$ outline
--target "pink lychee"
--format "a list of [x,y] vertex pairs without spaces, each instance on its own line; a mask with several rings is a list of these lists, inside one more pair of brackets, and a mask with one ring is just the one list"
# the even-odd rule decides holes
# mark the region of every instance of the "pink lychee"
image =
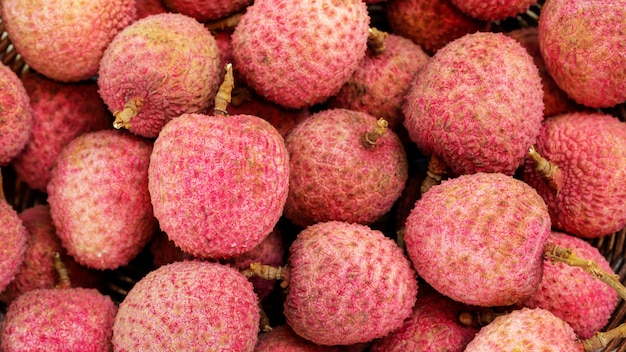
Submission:
[[27,231],[17,213],[10,204],[3,199],[0,199],[0,228],[2,228],[2,236],[0,236],[0,292],[4,291],[5,289],[14,278],[23,262],[27,244]]
[[163,4],[168,8],[174,12],[180,13],[194,18],[201,22],[205,22],[213,20],[217,20],[239,11],[243,10],[252,3],[252,0],[232,0],[228,1],[214,0],[163,0]]
[[273,328],[269,332],[260,334],[258,341],[253,352],[342,352],[341,347],[337,346],[318,345],[297,335],[288,325],[281,325]]
[[29,140],[33,126],[33,112],[30,103],[29,97],[20,78],[7,66],[0,64],[0,105],[2,108],[0,111],[0,144],[0,166],[5,166],[21,152]]
[[526,12],[533,4],[537,3],[537,0],[464,0],[450,0],[454,5],[462,11],[472,17],[484,20],[491,21],[502,20]]

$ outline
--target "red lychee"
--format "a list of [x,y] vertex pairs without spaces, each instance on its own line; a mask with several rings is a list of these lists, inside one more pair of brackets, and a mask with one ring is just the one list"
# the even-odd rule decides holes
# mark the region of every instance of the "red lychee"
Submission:
[[20,78],[7,66],[0,64],[0,104],[1,108],[0,113],[0,147],[0,166],[5,166],[21,152],[27,143],[32,131],[33,125],[33,113],[28,95]]
[[4,291],[5,289],[14,278],[23,262],[27,244],[27,231],[17,213],[10,204],[7,203],[4,199],[0,199],[0,228],[2,228],[2,236],[0,236],[0,292]]
[[194,18],[201,22],[205,22],[220,19],[236,12],[243,10],[252,3],[252,0],[232,0],[228,1],[214,0],[163,0],[163,4],[168,8],[174,12],[180,13]]
[[472,17],[484,20],[491,21],[502,20],[526,12],[533,4],[537,3],[537,0],[464,0],[450,0],[454,5],[462,11]]

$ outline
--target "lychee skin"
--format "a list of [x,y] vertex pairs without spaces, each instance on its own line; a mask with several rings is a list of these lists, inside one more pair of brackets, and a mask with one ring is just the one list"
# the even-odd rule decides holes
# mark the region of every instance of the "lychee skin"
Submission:
[[476,173],[447,180],[429,190],[416,203],[405,224],[405,241],[407,252],[418,274],[436,290],[457,301],[477,306],[504,306],[520,303],[535,293],[541,280],[543,251],[549,234],[551,224],[546,204],[532,187],[510,176],[497,173]]
[[6,65],[0,64],[0,105],[2,108],[0,111],[0,144],[0,166],[5,166],[21,152],[29,140],[33,126],[33,112],[30,103],[29,97],[19,77]]
[[301,1],[296,0],[261,0],[248,7],[234,31],[232,37],[234,69],[252,89],[267,99],[288,108],[297,108],[308,107],[322,102],[339,91],[344,82],[349,78],[366,52],[369,29],[369,17],[366,4],[361,0],[332,1],[328,0]]
[[7,0],[2,3],[2,17],[11,42],[27,64],[36,71],[50,78],[65,82],[86,80],[97,73],[100,60],[106,48],[117,33],[136,19],[135,0],[93,0],[89,1],[77,0]]
[[394,203],[400,196],[408,176],[408,165],[406,153],[398,136],[392,130],[386,130],[374,146],[365,146],[362,138],[376,127],[377,118],[366,113],[344,109],[327,109],[312,115],[294,128],[286,138],[286,143],[290,156],[291,171],[290,176],[289,193],[283,214],[294,223],[303,227],[319,222],[332,220],[370,224],[379,219],[390,210]]
[[163,13],[150,16],[137,21],[120,32],[107,48],[100,63],[98,83],[100,95],[112,113],[121,112],[129,101],[137,102],[137,115],[131,118],[128,129],[138,135],[151,138],[156,137],[165,123],[184,113],[203,113],[212,105],[218,86],[222,79],[222,70],[216,42],[209,30],[193,18],[181,14]]
[[210,116],[199,114],[184,114],[168,123],[155,141],[149,169],[149,189],[155,215],[162,229],[176,245],[186,252],[198,257],[225,258],[244,253],[260,243],[273,229],[282,214],[289,187],[289,156],[283,138],[273,126],[259,117],[248,115]]
[[626,39],[623,20],[626,16],[626,0],[592,2],[576,0],[550,0],[542,8],[538,24],[539,46],[548,70],[558,85],[578,103],[595,108],[610,107],[626,101],[626,54],[623,46]]
[[253,2],[250,0],[232,0],[228,1],[214,0],[163,0],[164,5],[171,10],[194,18],[201,22],[205,22],[213,20],[217,20],[244,9]]
[[103,295],[95,289],[71,288],[67,289],[39,289],[27,292],[18,297],[9,305],[0,334],[0,350],[6,352],[29,351],[33,350],[44,351],[112,351],[112,330],[114,319],[118,309],[110,297]]
[[537,3],[537,0],[464,0],[450,0],[454,5],[462,11],[472,17],[488,21],[502,20],[526,12],[533,4]]
[[0,236],[0,293],[4,290],[14,278],[23,262],[27,244],[27,231],[17,213],[10,204],[7,203],[4,199],[0,199],[0,228],[2,228],[2,236]]
[[25,88],[29,96],[33,113],[33,125],[30,137],[24,149],[16,156],[11,165],[20,179],[27,183],[29,187],[44,192],[50,177],[50,172],[57,157],[65,145],[82,133],[110,128],[111,121],[109,112],[99,96],[97,84],[93,81],[66,83],[55,81],[35,73],[28,73],[22,79]]
[[533,309],[523,308],[497,318],[479,331],[475,337],[467,346],[465,352],[529,351],[581,352],[585,350],[578,340],[571,326],[545,309],[537,308]]
[[260,334],[257,344],[254,350],[256,352],[342,352],[343,350],[338,346],[333,346],[319,345],[312,342],[301,337],[294,332],[289,325],[280,325],[272,328],[270,332]]
[[429,57],[421,48],[409,39],[389,33],[384,40],[385,46],[385,52],[377,54],[369,50],[358,66],[350,79],[345,83],[337,94],[329,99],[327,106],[331,108],[344,108],[364,112],[379,118],[384,118],[393,129],[401,126],[404,118],[401,111],[401,107],[410,84],[417,71],[428,61]]
[[542,156],[559,167],[563,176],[563,186],[558,194],[534,171],[531,159],[527,160],[523,175],[523,179],[537,190],[547,203],[554,227],[570,234],[587,238],[598,238],[615,232],[626,226],[626,189],[623,187],[626,181],[626,124],[612,116],[601,113],[574,112],[553,117],[545,121],[537,142],[536,149]]
[[425,155],[435,154],[457,175],[479,172],[498,172],[510,175],[522,164],[531,145],[535,143],[543,117],[543,93],[540,76],[531,56],[517,41],[500,33],[471,33],[455,40],[439,50],[417,74],[403,107],[405,117],[404,124],[411,138]]
[[125,265],[135,257],[152,236],[157,226],[156,220],[153,215],[148,188],[148,166],[153,143],[128,133],[115,130],[103,130],[84,134],[76,138],[63,149],[51,174],[51,178],[47,188],[51,215],[59,237],[70,255],[79,263],[88,267],[98,269],[113,269],[121,265]]
[[221,264],[197,261],[184,261],[165,265],[149,273],[134,286],[120,305],[113,328],[113,343],[116,351],[147,351],[151,350],[166,351],[253,351],[259,329],[260,316],[257,298],[249,281],[235,269]]
[[[618,303],[618,295],[612,288],[580,268],[571,266],[564,263],[555,263],[544,261],[543,277],[538,290],[534,295],[524,302],[525,307],[534,308],[539,307],[549,310],[555,315],[569,324],[574,330],[578,337],[586,339],[602,329],[608,322]],[[561,232],[552,232],[548,240],[561,247],[571,249],[578,257],[593,261],[609,274],[615,274],[607,260],[597,249],[582,239]]]
[[347,345],[370,341],[383,336],[400,327],[405,319],[410,316],[417,294],[417,280],[409,261],[398,246],[381,232],[363,225],[334,221],[317,223],[300,232],[290,247],[289,267],[290,271],[288,290],[284,305],[285,320],[297,334],[315,343],[325,345]]

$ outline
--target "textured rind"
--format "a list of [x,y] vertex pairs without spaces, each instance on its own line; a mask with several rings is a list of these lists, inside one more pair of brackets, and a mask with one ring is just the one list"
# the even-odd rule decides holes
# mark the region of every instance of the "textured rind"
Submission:
[[533,4],[537,3],[537,0],[450,0],[455,6],[465,13],[472,17],[488,21],[502,20],[526,12]]
[[294,223],[303,227],[319,222],[332,220],[370,224],[377,220],[390,210],[394,203],[400,196],[408,176],[408,166],[406,153],[398,136],[391,130],[387,129],[373,147],[364,147],[363,136],[376,128],[377,118],[366,113],[344,109],[327,109],[312,115],[294,128],[286,138],[286,143],[290,156],[291,171],[289,185],[289,193],[283,214]]
[[265,98],[288,108],[297,108],[308,107],[322,102],[339,91],[341,87],[349,78],[366,52],[369,29],[369,17],[366,4],[360,0],[313,0],[309,1],[291,0],[259,0],[247,8],[232,36],[234,70],[244,79],[245,83]]
[[0,64],[0,104],[1,108],[0,113],[0,166],[4,166],[10,163],[23,149],[29,140],[33,126],[33,113],[28,95],[19,77],[6,65]]
[[383,234],[364,225],[331,221],[312,225],[300,232],[290,248],[289,267],[290,271],[289,284],[284,306],[286,321],[297,334],[315,343],[325,345],[347,345],[369,341],[386,335],[401,326],[404,320],[410,316],[417,296],[417,279],[408,259],[397,245]]
[[584,351],[582,344],[578,341],[573,329],[566,323],[548,311],[540,308],[533,309],[523,308],[505,315],[497,317],[494,321],[480,330],[474,339],[468,345],[464,352],[489,352],[512,351],[542,351],[565,352],[580,352]]
[[475,19],[463,13],[448,0],[389,0],[386,6],[386,19],[393,33],[410,39],[415,43],[419,45],[427,52],[432,54],[450,42],[467,34],[489,29],[489,23]]
[[339,92],[328,100],[327,107],[332,108],[344,108],[364,112],[379,118],[384,118],[388,122],[390,127],[394,129],[402,125],[403,117],[401,107],[406,93],[417,71],[428,61],[429,57],[421,48],[409,39],[389,33],[384,40],[386,50],[378,55],[369,50],[356,69],[352,76],[342,87]]
[[316,344],[299,336],[287,325],[280,325],[275,327],[271,331],[259,335],[259,338],[254,350],[256,352],[342,352],[343,350],[338,346],[329,346]]
[[9,37],[18,52],[32,69],[50,78],[65,82],[86,80],[97,73],[100,60],[106,48],[117,33],[136,19],[135,0],[8,0],[2,2],[1,14]]
[[103,295],[94,289],[70,288],[68,289],[39,289],[27,292],[20,296],[9,305],[5,319],[2,323],[2,329],[0,333],[0,350],[5,352],[34,351],[112,351],[112,330],[114,319],[118,309],[110,297]]
[[115,113],[121,111],[129,100],[136,99],[142,101],[137,114],[130,121],[129,131],[145,137],[156,137],[165,123],[184,113],[204,113],[211,106],[219,84],[222,79],[222,70],[216,42],[209,30],[193,18],[181,14],[163,13],[150,16],[137,21],[120,32],[111,43],[103,55],[100,65],[98,82],[100,94],[111,112]]
[[97,84],[93,81],[66,83],[55,81],[35,73],[29,73],[21,78],[29,97],[33,113],[33,125],[29,140],[24,148],[16,157],[11,164],[18,177],[26,183],[31,188],[44,192],[50,177],[50,172],[57,157],[65,145],[82,133],[105,129],[111,125],[110,115],[99,95]]
[[148,166],[152,149],[151,142],[125,132],[113,130],[103,130],[83,134],[72,141],[66,146],[58,157],[47,188],[51,215],[59,237],[70,255],[80,264],[97,269],[112,269],[126,264],[135,257],[152,236],[158,226],[153,215],[148,188]]
[[184,261],[165,265],[149,273],[134,286],[120,305],[113,328],[113,343],[116,351],[234,351],[253,351],[259,329],[260,316],[257,298],[249,281],[235,269],[220,264],[197,261]]
[[[609,286],[578,267],[574,267],[563,263],[553,263],[545,260],[542,280],[538,290],[534,295],[524,302],[525,307],[534,308],[539,307],[549,310],[555,315],[569,324],[574,330],[578,337],[586,339],[602,329],[608,322],[617,305],[619,298],[616,291]],[[586,241],[564,233],[552,232],[548,241],[562,247],[571,249],[575,255],[586,260],[592,260],[608,273],[615,275],[610,265],[606,259],[598,250]]]
[[543,6],[538,24],[539,46],[547,68],[558,85],[571,97],[579,103],[593,108],[610,107],[626,101],[626,51],[623,46],[626,40],[626,0],[581,1],[577,0],[550,0]]
[[457,175],[479,172],[498,172],[510,175],[523,163],[530,146],[535,143],[543,117],[543,93],[540,76],[531,56],[517,41],[500,33],[475,33],[466,35],[453,41],[437,52],[417,74],[403,106],[405,118],[404,123],[410,137],[426,155],[435,154]]
[[211,116],[199,114],[185,114],[167,123],[155,142],[149,169],[149,188],[155,216],[171,240],[184,251],[199,257],[227,258],[248,251],[261,242],[273,229],[282,214],[289,187],[289,155],[282,137],[268,122],[258,117],[249,115]]
[[0,227],[2,230],[2,236],[0,236],[0,293],[4,290],[14,278],[18,271],[20,266],[23,262],[27,244],[27,231],[17,213],[4,199],[0,199]]
[[405,321],[401,328],[392,332],[386,336],[375,341],[371,347],[371,352],[403,352],[407,351],[418,352],[438,351],[455,352],[463,352],[464,348],[474,337],[478,330],[477,328],[462,325],[459,321],[459,314],[465,311],[469,311],[469,307],[446,297],[435,291],[427,285],[422,285],[415,304],[412,315]]
[[405,241],[408,254],[418,274],[438,291],[454,300],[468,304],[482,306],[504,306],[520,303],[535,293],[541,280],[543,264],[543,250],[550,232],[550,219],[547,207],[543,200],[531,186],[510,176],[497,173],[476,173],[447,180],[429,190],[416,203],[405,224]]
[[171,10],[194,18],[201,22],[204,22],[212,20],[217,20],[244,9],[253,2],[250,0],[232,0],[228,1],[216,0],[163,0],[164,5]]
[[530,159],[526,162],[523,179],[537,190],[547,203],[554,227],[576,236],[590,238],[602,237],[617,231],[626,226],[626,189],[624,185],[626,181],[626,124],[614,117],[603,113],[578,113],[574,112],[553,117],[544,122],[535,149],[545,158],[558,166],[563,176],[563,186],[558,194],[543,181],[533,169]]

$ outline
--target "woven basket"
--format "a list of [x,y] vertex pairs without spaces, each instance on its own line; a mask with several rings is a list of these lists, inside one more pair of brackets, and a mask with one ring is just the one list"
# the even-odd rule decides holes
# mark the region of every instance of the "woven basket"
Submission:
[[[114,270],[106,270],[103,276],[104,282],[101,290],[119,304],[136,282],[153,269],[149,246],[127,265]],[[20,180],[9,166],[1,168],[3,179],[3,187],[7,201],[14,206],[18,212],[38,204],[46,204],[46,194],[29,188],[25,183]],[[606,257],[614,271],[618,274],[622,283],[626,283],[626,228],[611,235],[588,241],[593,245]],[[28,66],[16,51],[10,41],[0,17],[0,61],[20,75],[29,70]],[[532,6],[529,11],[516,17],[494,23],[491,30],[504,32],[523,27],[536,26],[538,17],[543,1],[539,1],[537,5]],[[262,302],[272,326],[285,323],[282,313],[282,294],[276,289],[271,295]],[[384,3],[369,5],[371,20],[371,25],[379,29],[389,31],[385,17],[385,7]],[[621,299],[604,331],[626,322],[626,303]],[[281,220],[278,225],[287,237],[286,241],[293,240],[299,230],[287,221]],[[603,111],[626,121],[626,103]],[[621,352],[626,351],[626,339],[616,339],[604,350]],[[428,160],[423,160],[421,156],[415,156],[412,160],[424,168]],[[0,302],[0,321],[8,308]],[[394,229],[394,225],[382,224],[381,228]],[[388,223],[392,223],[393,214],[386,219]]]

